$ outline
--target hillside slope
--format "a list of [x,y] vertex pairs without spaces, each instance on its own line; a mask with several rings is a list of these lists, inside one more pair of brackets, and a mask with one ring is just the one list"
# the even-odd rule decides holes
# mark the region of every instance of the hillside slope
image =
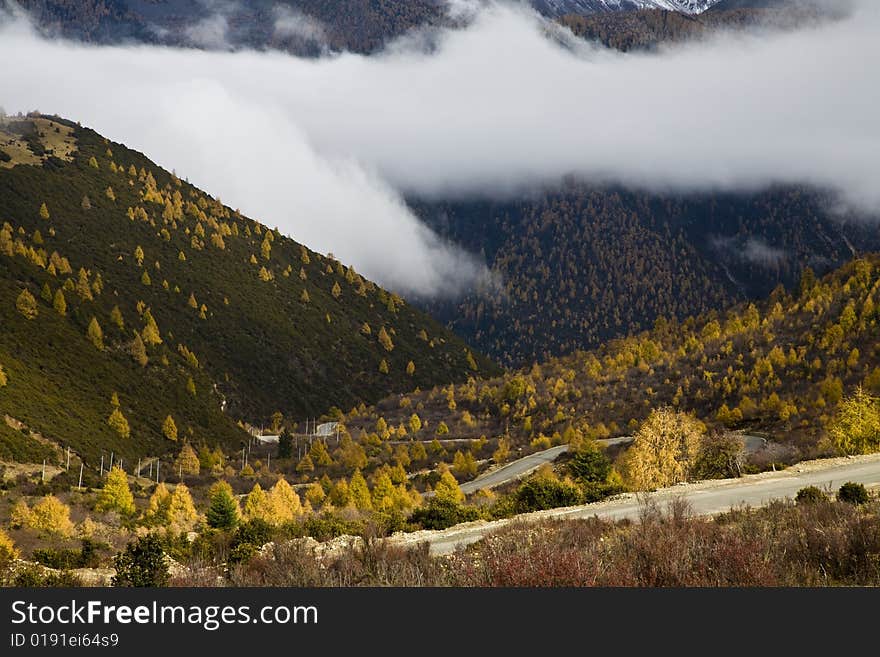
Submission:
[[[0,411],[59,443],[93,455],[103,447],[130,456],[160,451],[170,443],[163,435],[163,421],[171,414],[182,438],[236,446],[243,436],[235,424],[239,418],[260,425],[278,410],[293,421],[380,398],[392,391],[424,387],[498,369],[430,318],[335,260],[316,253],[225,206],[131,150],[67,121],[33,117],[0,121],[0,197],[0,361],[9,382],[0,389]],[[119,439],[107,424],[114,391],[131,426],[131,438]]]
[[795,188],[776,188],[757,193],[658,194],[573,184],[539,198],[505,201],[411,202],[420,216],[438,232],[472,252],[481,252],[505,287],[478,291],[453,304],[429,303],[424,307],[482,350],[507,364],[520,365],[596,346],[609,339],[631,334],[649,327],[658,316],[683,318],[713,309],[721,309],[735,301],[766,296],[777,284],[794,285],[806,265],[822,274],[854,257],[852,247],[862,252],[880,249],[880,237],[871,224],[860,224],[834,213],[830,199],[819,192]]
[[820,280],[808,269],[791,292],[780,287],[760,303],[742,303],[722,312],[714,312],[680,322],[659,320],[652,330],[608,343],[593,351],[582,351],[494,379],[478,380],[408,395],[405,408],[396,396],[383,401],[375,408],[347,419],[348,428],[371,430],[380,415],[389,426],[405,420],[410,408],[419,408],[420,417],[437,427],[442,420],[449,430],[445,437],[509,436],[511,446],[533,447],[566,441],[566,432],[598,438],[631,434],[654,408],[669,405],[693,413],[711,428],[764,432],[784,444],[781,451],[789,462],[831,452],[823,440],[827,419],[833,415],[843,395],[851,395],[859,384],[872,394],[880,394],[880,256],[872,255],[850,262]]

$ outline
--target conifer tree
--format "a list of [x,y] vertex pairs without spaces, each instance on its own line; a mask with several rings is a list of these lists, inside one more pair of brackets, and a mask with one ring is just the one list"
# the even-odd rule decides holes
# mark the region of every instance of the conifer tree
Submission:
[[49,283],[44,283],[41,289],[40,297],[49,304],[53,301],[53,295],[51,289],[48,284]]
[[169,440],[176,441],[178,437],[178,432],[176,424],[172,416],[168,415],[163,422],[162,427],[162,434]]
[[231,487],[227,482],[221,480],[212,486],[209,496],[209,507],[206,514],[206,519],[208,526],[217,529],[232,529],[238,524],[240,515],[239,506]]
[[296,471],[302,473],[306,473],[314,471],[314,464],[309,454],[307,452],[296,466]]
[[74,526],[70,518],[70,508],[53,495],[49,495],[42,498],[30,511],[28,518],[28,525],[35,530],[66,537],[73,534]]
[[99,350],[103,350],[104,347],[103,342],[103,332],[95,316],[93,316],[89,324],[87,331],[87,336],[94,346]]
[[9,566],[9,564],[20,557],[20,552],[15,546],[13,540],[0,528],[0,574]]
[[40,205],[39,211],[39,215],[42,219],[47,220],[50,218],[50,213],[45,202]]
[[8,383],[8,377],[1,363],[0,365],[0,388],[5,387]]
[[440,479],[435,487],[435,498],[439,501],[447,501],[455,503],[461,503],[464,499],[464,495],[461,490],[456,479],[448,469],[443,468]]
[[200,471],[200,464],[197,454],[189,444],[185,442],[173,466],[174,472],[180,474],[193,476],[197,476]]
[[414,362],[411,360],[407,363],[406,369],[406,373],[410,376],[412,376],[415,372],[415,366]]
[[24,288],[17,298],[16,303],[16,308],[26,319],[30,320],[36,318],[38,315],[38,309],[36,300],[30,292]]
[[149,309],[144,312],[145,326],[142,333],[143,342],[148,345],[157,345],[162,343],[162,339],[156,322]]
[[187,486],[182,483],[178,483],[171,494],[168,512],[168,524],[171,530],[179,533],[192,531],[199,520],[199,517],[194,505],[192,497]]
[[307,489],[305,494],[306,500],[312,508],[317,509],[322,504],[326,497],[326,493],[320,483],[314,481]]
[[129,487],[126,474],[121,468],[115,466],[109,471],[104,485],[98,495],[96,507],[99,511],[116,511],[123,515],[129,515],[135,512],[134,499]]
[[331,291],[332,296],[336,299],[339,299],[342,293],[341,287],[339,286],[338,282],[334,282],[334,284]]
[[358,510],[372,510],[372,504],[370,492],[366,481],[361,473],[360,469],[356,469],[349,483],[349,495],[351,501]]
[[168,522],[168,512],[170,505],[171,494],[164,482],[157,484],[148,502],[148,507],[144,515],[144,520],[147,524],[159,526],[167,526]]
[[372,491],[372,505],[375,510],[382,512],[387,512],[394,508],[395,504],[396,490],[389,476],[386,472],[382,472],[376,477]]
[[111,311],[110,316],[110,321],[120,329],[118,330],[124,330],[125,325],[123,317],[118,305],[115,305]]
[[263,490],[259,483],[255,483],[244,504],[244,518],[248,520],[260,519],[271,524],[275,524],[274,509],[268,494]]
[[53,309],[60,315],[65,317],[67,306],[65,297],[61,288],[60,288],[55,291],[53,298]]
[[322,440],[317,440],[313,442],[311,449],[310,447],[309,455],[314,465],[319,466],[328,466],[333,464],[333,460],[328,452]]
[[380,329],[378,340],[383,347],[386,351],[390,352],[394,349],[394,345],[388,333],[383,325]]
[[130,428],[127,420],[119,408],[114,408],[107,421],[108,425],[122,438],[127,439],[130,435]]
[[417,433],[422,427],[422,423],[420,418],[417,414],[413,413],[409,420],[409,424],[410,428],[413,433]]
[[284,477],[280,477],[270,491],[269,496],[273,509],[273,514],[276,524],[287,522],[302,514],[302,507],[300,498],[297,494],[291,487]]
[[134,334],[134,338],[130,348],[130,353],[133,359],[142,367],[148,363],[148,358],[143,340],[141,339],[140,334],[135,331]]

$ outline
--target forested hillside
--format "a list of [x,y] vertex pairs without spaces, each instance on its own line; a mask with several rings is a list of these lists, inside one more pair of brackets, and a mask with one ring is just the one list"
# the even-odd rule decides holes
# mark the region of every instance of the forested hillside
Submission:
[[[368,54],[380,50],[391,40],[419,28],[460,25],[466,19],[450,11],[447,3],[440,0],[349,0],[330,2],[322,0],[258,0],[246,3],[213,4],[190,0],[20,0],[20,4],[39,28],[47,33],[95,43],[134,42],[210,48],[278,48],[297,55],[314,56],[329,50]],[[702,37],[715,30],[767,25],[784,29],[818,17],[818,8],[790,2],[721,3],[698,15],[660,9],[637,9],[638,4],[622,2],[598,9],[600,2],[552,3],[533,0],[536,10],[572,30],[574,34],[622,51],[654,48],[661,44]]]
[[594,351],[583,351],[539,364],[501,378],[441,387],[406,396],[404,404],[396,396],[380,403],[373,412],[348,419],[349,428],[371,427],[380,416],[390,427],[405,419],[413,408],[436,428],[442,421],[447,437],[507,435],[510,446],[548,447],[581,436],[599,438],[632,434],[653,409],[667,405],[692,413],[710,427],[761,431],[787,444],[792,459],[835,451],[824,441],[826,424],[844,395],[850,395],[861,385],[868,394],[880,393],[878,322],[880,318],[880,257],[873,255],[853,261],[818,281],[809,269],[790,293],[779,287],[763,302],[740,304],[725,312],[713,312],[681,322],[659,319],[652,330],[611,342]]
[[[427,0],[347,0],[340,2],[326,2],[322,0],[290,0],[283,2],[260,0],[244,3],[214,4],[188,0],[161,0],[157,2],[134,0],[23,0],[19,3],[42,29],[70,38],[99,43],[117,43],[128,40],[173,45],[212,47],[278,47],[299,55],[314,55],[326,49],[368,53],[380,49],[388,41],[416,27],[444,24],[447,18],[444,4]],[[221,37],[225,43],[206,41],[199,34]],[[211,21],[219,17],[222,23],[203,23],[204,33],[199,31],[200,21]],[[219,27],[225,34],[217,34]]]
[[571,14],[559,17],[558,22],[569,29],[577,36],[620,51],[653,50],[661,46],[704,38],[721,31],[762,28],[791,29],[810,21],[814,21],[830,17],[827,12],[816,7],[794,3],[775,2],[759,6],[725,8],[723,1],[702,14],[695,15],[663,10],[646,10],[585,15]]
[[726,306],[736,300],[766,296],[777,284],[794,285],[805,266],[823,273],[853,257],[852,247],[865,252],[880,247],[880,239],[874,226],[850,221],[829,211],[830,200],[821,194],[801,189],[779,188],[752,194],[663,195],[571,185],[563,191],[534,199],[504,202],[412,203],[420,215],[436,230],[473,252],[481,252],[503,283],[503,290],[483,289],[454,304],[428,303],[424,306],[485,352],[508,364],[520,365],[598,345],[608,339],[641,331],[661,316],[682,318]]
[[[128,456],[161,452],[182,438],[236,447],[242,436],[236,420],[264,423],[277,411],[292,420],[379,399],[391,392],[432,385],[498,369],[428,317],[339,262],[316,253],[228,207],[136,153],[89,130],[60,119],[34,116],[1,120],[0,135],[0,364],[3,372],[0,411],[48,439],[91,455],[104,447]],[[37,444],[14,448],[15,440],[3,440],[2,456],[29,457],[41,451]]]

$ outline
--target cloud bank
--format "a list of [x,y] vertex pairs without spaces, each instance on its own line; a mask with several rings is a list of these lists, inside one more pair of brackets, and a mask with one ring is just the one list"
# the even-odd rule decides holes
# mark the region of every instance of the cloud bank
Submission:
[[654,54],[624,54],[598,49],[551,29],[534,11],[491,3],[472,17],[467,28],[435,33],[426,52],[423,40],[408,37],[374,57],[344,54],[308,60],[273,52],[204,52],[142,46],[100,48],[42,40],[18,21],[0,28],[0,103],[11,109],[40,109],[74,118],[145,153],[227,202],[321,251],[330,251],[379,282],[409,294],[454,293],[485,274],[483,265],[442,241],[416,220],[400,198],[403,193],[429,197],[512,194],[559,183],[566,175],[659,190],[755,189],[775,183],[808,183],[838,190],[845,200],[875,212],[880,206],[880,91],[873,62],[880,61],[880,7],[865,0],[846,19],[785,33],[731,34]]

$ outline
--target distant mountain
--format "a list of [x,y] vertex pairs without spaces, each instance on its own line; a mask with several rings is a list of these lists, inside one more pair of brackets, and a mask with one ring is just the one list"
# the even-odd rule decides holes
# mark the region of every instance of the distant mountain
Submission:
[[333,2],[322,0],[252,0],[248,2],[229,3],[194,0],[20,0],[18,4],[24,8],[40,28],[47,32],[95,43],[116,43],[127,41],[219,49],[242,47],[284,49],[299,55],[315,55],[327,49],[367,53],[381,48],[388,40],[401,35],[413,28],[448,23],[445,4],[434,0],[348,0]]
[[[117,43],[129,41],[211,49],[250,48],[274,48],[305,56],[313,56],[329,50],[368,53],[381,49],[387,42],[415,28],[458,25],[461,19],[449,15],[447,2],[439,0],[349,0],[334,2],[319,0],[255,0],[245,3],[214,3],[198,0],[20,0],[19,4],[43,32],[94,43]],[[536,10],[551,18],[620,15],[639,10],[661,10],[690,15],[700,14],[719,0],[530,0]]]
[[436,426],[443,421],[452,436],[507,436],[512,448],[534,449],[542,435],[558,444],[580,434],[593,438],[628,435],[656,408],[668,405],[690,412],[714,429],[745,429],[750,433],[763,432],[772,437],[767,450],[755,456],[754,466],[767,467],[770,462],[790,462],[831,453],[830,445],[822,443],[825,421],[834,414],[842,395],[851,395],[860,384],[869,394],[880,394],[880,369],[877,357],[880,352],[880,256],[871,255],[849,262],[820,280],[809,270],[788,293],[777,289],[769,297],[680,322],[660,321],[649,331],[603,344],[594,351],[580,351],[493,379],[409,394],[406,408],[396,396],[346,421],[349,428],[372,430],[378,413],[390,427],[407,420],[410,405]]
[[[175,444],[162,434],[166,417],[174,418],[179,439],[236,447],[244,435],[236,421],[265,424],[277,410],[293,421],[376,400],[388,394],[499,371],[497,367],[429,317],[334,259],[318,254],[228,207],[126,147],[61,118],[30,116],[0,120],[0,459],[32,456],[46,444],[31,440],[24,449],[20,432],[8,428],[21,422],[32,434],[92,456],[104,449],[129,458],[160,453]],[[130,437],[118,436],[108,424],[114,392],[130,428]],[[19,440],[3,440],[11,430]]]
[[650,9],[656,9],[679,12],[687,14],[699,14],[716,4],[721,0],[532,0],[532,5],[543,14],[553,17],[560,17],[566,15],[586,15],[615,12]]
[[599,345],[607,339],[628,335],[651,326],[659,316],[681,318],[724,307],[735,301],[766,296],[776,285],[794,285],[807,265],[822,273],[847,261],[856,253],[880,250],[880,236],[870,223],[846,222],[832,210],[832,201],[819,192],[797,188],[776,188],[756,193],[658,194],[575,184],[537,198],[503,201],[411,202],[417,213],[436,231],[471,252],[480,252],[503,285],[477,291],[454,303],[429,302],[422,306],[480,349],[508,365],[521,365]]

